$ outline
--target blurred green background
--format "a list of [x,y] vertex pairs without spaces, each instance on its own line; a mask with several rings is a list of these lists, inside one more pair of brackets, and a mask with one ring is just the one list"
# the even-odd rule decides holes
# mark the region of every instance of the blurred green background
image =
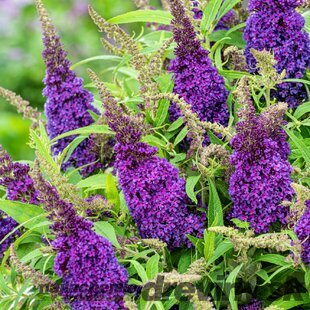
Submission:
[[[45,68],[41,56],[42,46],[40,25],[33,0],[0,0],[0,85],[14,91],[39,109],[43,111],[44,99],[42,95],[43,84],[42,80],[45,73]],[[90,3],[105,19],[136,9],[132,0],[42,0],[61,36],[65,48],[69,53],[70,60],[75,63],[86,58],[106,53],[103,49],[100,42],[100,35],[88,15],[87,7]],[[15,108],[0,98],[0,143],[10,153],[14,160],[24,160],[33,158],[33,153],[27,145],[29,134],[29,123],[16,113]],[[140,26],[130,24],[125,26],[129,32],[141,32]],[[80,66],[77,70],[78,75],[86,78],[86,66]],[[150,3],[156,6],[160,3],[155,0]],[[95,63],[92,65],[101,65]]]

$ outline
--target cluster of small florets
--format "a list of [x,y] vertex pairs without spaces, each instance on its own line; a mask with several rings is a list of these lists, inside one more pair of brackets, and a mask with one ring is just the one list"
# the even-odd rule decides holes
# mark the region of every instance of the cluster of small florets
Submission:
[[[183,6],[180,1],[175,1],[171,6],[171,12],[174,17],[172,22],[174,38],[177,44],[175,51],[176,58],[171,63],[169,69],[174,75],[175,84],[174,85],[174,93],[178,94],[184,98],[186,102],[190,104],[193,112],[196,112],[202,121],[217,122],[225,126],[228,121],[228,109],[226,103],[228,93],[225,87],[223,77],[221,77],[213,66],[211,61],[208,56],[208,51],[204,50],[196,36],[195,30],[186,14]],[[181,112],[173,102],[170,107],[170,117],[172,121],[181,116]]]
[[133,145],[125,145],[117,144],[115,150],[117,154],[116,166],[118,170],[119,182],[125,196],[126,201],[142,238],[157,238],[166,243],[170,249],[185,246],[190,247],[191,244],[185,234],[201,236],[203,230],[205,215],[201,214],[200,215],[190,212],[186,204],[187,198],[185,191],[185,180],[179,177],[178,170],[165,159],[154,156],[157,149],[140,142]]
[[[83,79],[76,77],[75,73],[70,69],[71,63],[67,58],[67,54],[64,50],[59,38],[40,1],[37,1],[38,10],[41,17],[43,32],[43,41],[45,48],[42,55],[46,65],[46,75],[44,79],[45,88],[43,94],[47,99],[45,106],[45,114],[47,118],[47,130],[50,138],[52,139],[59,135],[71,130],[87,126],[94,122],[88,111],[100,114],[92,105],[93,98],[92,94],[83,87]],[[70,166],[79,167],[93,163],[83,170],[83,174],[87,174],[101,166],[96,155],[93,151],[92,153],[93,143],[91,139],[86,139],[75,150],[68,161],[63,166],[64,170]],[[53,147],[53,152],[56,156],[63,151],[75,137],[71,136],[59,140]]]
[[239,307],[240,310],[262,310],[263,308],[263,303],[260,301],[256,299],[253,299],[250,303]]
[[[17,162],[13,162],[9,155],[0,147],[0,184],[6,188],[6,194],[8,200],[25,202],[34,204],[38,204],[38,195],[37,191],[35,191],[33,182],[29,175],[29,171],[30,169],[28,165],[22,164]],[[0,210],[0,241],[9,233],[15,229],[18,225],[16,221],[12,218],[7,216]],[[19,231],[15,231],[12,235],[5,240],[0,246],[0,257],[13,241],[15,237],[19,235]]]
[[[234,151],[230,159],[230,162],[235,170],[230,179],[229,192],[233,202],[233,206],[229,217],[238,219],[250,222],[251,227],[258,233],[267,232],[272,223],[279,221],[285,224],[285,219],[288,213],[288,208],[281,205],[282,200],[290,201],[293,196],[293,190],[291,186],[291,179],[290,174],[292,169],[288,161],[288,156],[290,152],[289,146],[286,140],[286,135],[281,126],[283,122],[283,114],[285,111],[285,105],[274,106],[267,110],[259,116],[256,116],[253,104],[250,102],[239,115],[242,119],[236,124],[237,135],[230,141]],[[245,91],[248,91],[247,85],[243,85]]]
[[54,268],[57,275],[62,277],[62,282],[60,290],[65,302],[69,304],[74,310],[81,309],[124,309],[123,299],[128,278],[126,269],[118,263],[111,243],[106,239],[98,235],[92,230],[93,224],[76,214],[73,205],[60,199],[59,195],[55,188],[45,181],[39,173],[35,174],[35,184],[40,190],[40,198],[43,203],[46,210],[50,213],[49,219],[53,221],[51,228],[56,235],[56,239],[51,243],[57,254],[55,259]]
[[310,199],[305,202],[306,209],[304,213],[299,220],[296,225],[294,230],[298,238],[302,243],[302,247],[303,249],[302,254],[301,256],[304,263],[310,265]]
[[[266,0],[251,0],[249,4],[249,8],[252,13],[247,21],[244,37],[247,43],[245,49],[245,53],[250,71],[255,73],[256,69],[256,62],[251,52],[252,48],[256,50],[267,50],[272,52],[277,62],[275,68],[279,74],[285,69],[287,78],[302,78],[310,64],[310,56],[308,52],[310,45],[309,35],[303,29],[305,21],[301,14],[296,12],[295,8],[302,3],[301,1],[291,0],[278,0],[274,1]],[[283,83],[277,87],[278,91],[275,95],[280,101],[284,101],[288,103],[290,107],[295,107],[301,102],[307,98],[304,86],[300,83]]]

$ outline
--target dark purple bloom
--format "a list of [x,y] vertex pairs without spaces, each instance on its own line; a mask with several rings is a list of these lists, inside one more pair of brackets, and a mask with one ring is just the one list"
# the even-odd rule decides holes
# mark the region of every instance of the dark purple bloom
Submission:
[[94,73],[89,73],[99,90],[100,95],[105,107],[105,115],[108,120],[109,125],[116,133],[116,139],[117,143],[115,147],[116,158],[115,167],[118,172],[119,184],[124,193],[126,201],[132,216],[138,227],[139,233],[142,238],[157,238],[167,243],[170,249],[185,246],[191,246],[186,234],[196,235],[201,236],[203,231],[205,216],[204,214],[196,214],[188,209],[187,204],[187,196],[185,190],[185,181],[180,177],[177,169],[165,159],[155,156],[157,149],[139,141],[142,135],[146,130],[143,120],[140,116],[128,115],[105,88],[102,82],[98,79]]
[[[195,30],[186,14],[181,2],[177,1],[171,7],[171,12],[174,17],[172,24],[174,28],[173,32],[175,41],[178,43],[175,52],[176,57],[171,63],[169,70],[174,73],[174,77],[175,83],[174,88],[174,92],[182,96],[192,107],[192,111],[197,113],[200,119],[203,121],[217,122],[223,125],[227,125],[229,115],[226,101],[228,93],[225,87],[224,80],[213,66],[211,61],[208,56],[208,51],[202,48],[200,41],[196,37]],[[172,121],[176,120],[181,114],[177,106],[173,102],[170,107],[170,117]]]
[[[43,32],[43,41],[45,48],[42,54],[46,65],[46,75],[44,79],[45,87],[43,93],[47,100],[45,106],[45,112],[47,119],[47,130],[50,138],[52,139],[65,132],[92,124],[93,120],[88,111],[92,111],[98,114],[99,113],[92,105],[93,98],[92,94],[83,87],[83,80],[77,77],[75,73],[70,69],[71,63],[67,58],[67,53],[65,52],[55,29],[42,6],[38,4],[38,10],[41,16]],[[85,176],[100,167],[97,155],[92,150],[94,146],[92,139],[85,139],[75,150],[68,161],[63,165],[63,169],[67,169],[69,166],[80,167],[90,163],[82,172]],[[75,137],[71,136],[59,140],[53,147],[53,154],[56,155],[62,152]]]
[[4,213],[0,211],[0,259],[2,258],[3,254],[10,246],[14,241],[15,237],[19,235],[18,231],[15,232],[7,238],[2,242],[1,242],[5,236],[14,230],[18,225],[18,224],[14,219],[10,217],[6,217]]
[[[246,43],[245,53],[249,69],[252,73],[256,71],[256,61],[251,52],[252,48],[256,50],[267,50],[273,53],[277,63],[275,67],[278,73],[281,73],[285,68],[286,72],[286,78],[302,78],[310,63],[310,53],[309,55],[310,42],[308,34],[302,29],[304,25],[305,21],[301,14],[297,13],[295,9],[302,2],[294,0],[251,0],[249,4],[249,8],[252,12],[247,21],[244,36]],[[300,83],[282,83],[277,88],[275,95],[279,101],[283,101],[288,103],[290,107],[295,107],[307,98],[305,87]]]
[[263,306],[262,302],[256,299],[253,299],[249,304],[245,305],[239,307],[239,310],[263,310]]
[[302,243],[303,250],[302,253],[302,259],[305,264],[310,264],[310,199],[305,202],[306,209],[304,213],[299,220],[296,225],[294,230],[298,238]]
[[[38,204],[38,193],[34,187],[33,181],[29,175],[29,166],[27,165],[12,161],[11,157],[3,150],[0,145],[0,184],[6,188],[7,200],[26,202],[24,203]],[[11,231],[19,225],[13,218],[7,216],[0,210],[0,241]],[[10,245],[14,241],[15,237],[19,235],[19,231],[16,231],[0,245],[0,258],[3,253]]]
[[288,213],[288,208],[281,205],[281,202],[285,200],[290,201],[293,196],[293,192],[290,175],[292,169],[288,161],[288,156],[290,152],[289,145],[286,140],[287,136],[281,127],[283,120],[284,109],[280,107],[274,106],[259,116],[255,116],[255,108],[251,105],[246,107],[242,114],[242,119],[236,125],[237,133],[230,142],[234,152],[231,156],[230,161],[235,170],[230,178],[229,191],[233,204],[229,217],[249,222],[252,229],[257,233],[267,232],[271,224],[279,221],[284,224]]
[[128,278],[126,269],[118,263],[111,243],[103,237],[96,234],[92,229],[93,223],[77,215],[73,205],[60,199],[58,192],[40,176],[39,178],[40,198],[44,203],[45,208],[50,214],[49,218],[54,222],[51,228],[56,235],[56,239],[52,244],[57,253],[54,265],[54,269],[57,275],[62,277],[61,292],[64,299],[74,310],[81,309],[113,309],[111,310],[125,309],[123,301]]
[[132,216],[138,228],[141,238],[157,238],[167,243],[170,249],[185,246],[190,248],[191,244],[187,238],[186,234],[201,236],[204,225],[205,215],[190,212],[186,204],[187,200],[187,196],[185,190],[185,180],[179,177],[179,173],[177,169],[165,159],[154,156],[157,149],[141,142],[133,144],[117,144],[115,150],[117,155],[116,166],[118,171],[119,183],[123,191]]

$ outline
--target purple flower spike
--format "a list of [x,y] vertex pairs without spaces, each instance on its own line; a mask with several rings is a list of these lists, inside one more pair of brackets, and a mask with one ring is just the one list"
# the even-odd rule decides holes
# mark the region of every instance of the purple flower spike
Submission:
[[[41,19],[43,34],[43,41],[45,48],[42,54],[46,65],[46,75],[44,79],[45,87],[43,93],[47,100],[45,106],[45,112],[47,119],[47,130],[50,138],[52,139],[59,135],[71,130],[87,126],[94,122],[88,111],[89,110],[99,114],[99,112],[92,105],[93,98],[92,94],[83,88],[83,79],[76,77],[75,73],[70,69],[71,63],[67,58],[67,52],[64,50],[56,31],[44,8],[39,0],[37,0],[37,6]],[[68,161],[62,166],[65,171],[70,165],[76,168],[88,164],[92,164],[81,171],[84,176],[89,174],[101,166],[96,155],[92,150],[93,146],[93,142],[90,138],[82,142],[75,150]],[[70,143],[75,137],[71,136],[57,141],[52,150],[54,155],[61,153]]]
[[197,214],[190,212],[186,204],[187,200],[187,196],[185,190],[185,180],[179,177],[179,173],[177,169],[165,159],[154,156],[157,149],[144,143],[140,142],[133,145],[127,145],[117,144],[115,148],[117,155],[116,166],[118,170],[119,183],[123,191],[132,216],[138,228],[141,238],[156,238],[167,243],[168,247],[172,249],[184,246],[189,247],[193,246],[185,235],[202,236],[205,218],[205,214]]
[[[310,64],[310,56],[309,52],[310,44],[309,36],[303,29],[305,21],[301,14],[297,13],[295,9],[300,5],[302,1],[294,0],[251,0],[249,4],[249,9],[252,13],[247,21],[244,36],[246,43],[245,53],[249,69],[252,73],[256,71],[256,61],[251,52],[252,48],[256,50],[267,50],[273,53],[278,65],[274,66],[279,74],[285,69],[286,71],[286,78],[302,78]],[[302,83],[282,83],[277,88],[277,92],[274,92],[274,96],[280,101],[287,102],[290,107],[296,107],[307,98],[306,90]]]
[[36,176],[36,184],[40,190],[40,199],[43,203],[46,211],[50,213],[49,218],[53,223],[51,227],[57,238],[51,243],[57,254],[54,263],[54,269],[57,275],[62,277],[62,282],[60,290],[65,302],[69,304],[73,310],[86,309],[110,309],[112,310],[125,309],[123,299],[127,285],[128,277],[126,269],[118,263],[111,243],[103,237],[98,235],[92,230],[93,224],[77,214],[72,204],[66,202],[60,199],[59,195],[55,188],[45,181],[40,174]]
[[234,152],[231,156],[230,161],[235,170],[230,179],[229,192],[233,202],[233,206],[228,218],[237,218],[240,220],[249,222],[252,229],[257,233],[261,233],[268,232],[270,225],[278,221],[284,224],[289,211],[287,207],[280,205],[285,200],[289,201],[292,199],[294,192],[291,186],[291,178],[290,176],[292,169],[288,161],[288,157],[290,150],[286,135],[281,126],[283,123],[283,114],[287,108],[284,104],[271,107],[259,116],[255,116],[255,110],[253,105],[248,106],[243,110],[241,115],[242,119],[236,125],[237,133],[230,142]]
[[[29,175],[29,171],[30,169],[28,165],[22,164],[17,162],[13,162],[10,156],[5,152],[0,145],[0,184],[6,188],[7,200],[26,202],[24,203],[39,204],[38,196],[38,192],[35,190],[33,181]],[[9,233],[19,225],[13,218],[6,216],[4,212],[0,211],[0,241]],[[19,235],[19,231],[16,231],[0,245],[0,258],[10,245],[14,241],[15,237]]]
[[[217,122],[223,125],[227,125],[229,116],[228,110],[226,102],[228,94],[224,84],[224,80],[213,66],[211,61],[208,56],[208,51],[204,50],[196,36],[195,30],[186,14],[183,6],[180,1],[174,1],[171,7],[171,12],[174,18],[172,22],[174,38],[177,44],[175,51],[176,58],[171,63],[169,70],[174,73],[175,86],[173,91],[184,98],[186,102],[192,106],[192,111],[197,113],[200,119],[203,121]],[[176,105],[172,103],[170,109],[170,117],[172,122],[182,115]]]

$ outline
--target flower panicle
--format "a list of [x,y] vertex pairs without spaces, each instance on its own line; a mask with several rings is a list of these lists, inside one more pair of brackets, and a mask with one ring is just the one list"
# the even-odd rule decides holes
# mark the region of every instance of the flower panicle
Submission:
[[110,23],[105,20],[92,6],[89,6],[88,8],[90,16],[99,29],[107,34],[108,38],[112,39],[121,47],[117,48],[122,54],[127,53],[128,53],[134,56],[139,54],[139,48],[136,42],[123,30],[118,26]]
[[200,47],[200,42],[196,38],[196,32],[194,26],[193,26],[184,6],[183,2],[180,0],[168,0],[170,8],[170,11],[173,17],[172,24],[173,28],[174,38],[178,45],[182,47],[180,50],[184,47],[186,47],[186,50],[195,50],[199,45]]
[[9,102],[14,106],[17,108],[18,113],[21,113],[24,117],[25,118],[30,120],[34,123],[32,125],[35,129],[38,125],[38,123],[41,116],[41,113],[37,111],[37,109],[30,106],[30,103],[18,95],[13,92],[2,87],[0,87],[0,96],[7,100]]
[[255,79],[255,83],[257,83],[259,87],[260,86],[266,86],[271,89],[272,88],[274,88],[277,84],[281,84],[286,75],[286,71],[285,68],[282,72],[278,73],[275,67],[277,63],[273,54],[265,49],[261,51],[253,49],[250,50],[256,61],[256,68],[260,76],[260,78],[259,79]]
[[258,236],[254,237],[254,233],[251,229],[243,233],[238,230],[232,227],[218,226],[208,228],[208,231],[217,233],[225,236],[230,239],[234,246],[235,251],[240,252],[242,257],[242,259],[246,258],[246,254],[250,247],[253,247],[265,249],[273,249],[279,252],[291,251],[294,253],[296,261],[299,261],[300,255],[300,244],[297,242],[292,240],[287,234],[283,233],[271,233]]
[[51,293],[54,297],[59,293],[59,286],[52,280],[50,278],[39,271],[36,270],[30,266],[25,264],[21,262],[17,255],[14,245],[12,244],[10,248],[10,261],[18,273],[19,273],[26,279],[30,279],[35,287],[40,288]]

